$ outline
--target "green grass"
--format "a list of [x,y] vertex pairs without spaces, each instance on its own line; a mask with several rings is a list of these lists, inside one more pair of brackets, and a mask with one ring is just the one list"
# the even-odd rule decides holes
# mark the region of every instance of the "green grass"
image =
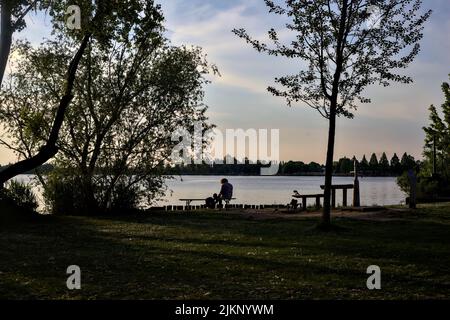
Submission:
[[[225,213],[157,214],[115,219],[101,218],[47,217],[30,223],[0,227],[0,298],[7,299],[250,299],[450,299],[450,204],[422,207],[414,213],[403,213],[399,221],[380,222],[355,220],[342,218],[335,220],[341,231],[329,233],[314,232],[315,219],[256,221]],[[82,290],[70,292],[66,287],[66,268],[70,265],[80,265],[82,272]],[[382,291],[369,291],[366,287],[366,270],[369,265],[379,265],[382,271]]]

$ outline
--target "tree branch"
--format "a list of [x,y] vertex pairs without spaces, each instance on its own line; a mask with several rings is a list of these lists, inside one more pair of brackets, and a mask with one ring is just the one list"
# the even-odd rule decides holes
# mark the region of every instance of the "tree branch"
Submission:
[[77,70],[81,59],[89,41],[92,33],[87,33],[84,37],[80,46],[69,66],[68,71],[65,95],[61,98],[53,124],[49,137],[46,143],[35,156],[18,162],[4,170],[0,172],[0,188],[3,188],[5,182],[18,175],[31,170],[43,164],[55,156],[58,150],[56,144],[62,124],[63,124],[65,113],[73,98],[72,91]]

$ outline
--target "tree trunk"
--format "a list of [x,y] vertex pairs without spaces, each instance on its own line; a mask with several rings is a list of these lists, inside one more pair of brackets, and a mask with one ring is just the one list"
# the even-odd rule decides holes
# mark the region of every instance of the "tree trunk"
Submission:
[[1,86],[10,53],[12,41],[12,35],[13,31],[11,14],[12,15],[11,9],[8,4],[8,1],[1,1],[1,26],[0,33],[1,31],[0,38],[0,84]]
[[343,54],[346,35],[346,28],[348,9],[348,0],[343,0],[342,7],[336,53],[336,71],[335,71],[330,102],[329,125],[328,147],[327,154],[325,179],[324,200],[324,204],[322,218],[322,228],[328,229],[331,225],[331,199],[333,171],[333,166],[335,142],[336,120],[339,91],[339,86],[343,65]]
[[60,130],[64,120],[65,113],[73,97],[72,94],[75,78],[78,67],[91,35],[89,32],[85,36],[76,54],[70,64],[68,69],[66,89],[65,95],[61,98],[53,124],[49,137],[46,143],[37,154],[30,158],[18,162],[0,172],[0,189],[2,189],[7,181],[18,175],[23,174],[28,171],[32,170],[42,165],[55,156],[58,151],[56,143],[58,139]]
[[330,108],[329,128],[328,143],[327,155],[326,164],[325,181],[324,196],[324,202],[321,227],[328,228],[331,224],[331,192],[333,172],[334,149],[335,145],[336,118],[336,113],[337,103],[332,101]]

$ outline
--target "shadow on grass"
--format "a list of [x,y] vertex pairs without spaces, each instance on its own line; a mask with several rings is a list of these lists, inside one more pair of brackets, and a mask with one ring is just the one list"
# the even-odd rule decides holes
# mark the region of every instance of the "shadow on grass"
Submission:
[[[197,216],[189,215],[155,215],[123,218],[48,218],[37,222],[0,230],[0,242],[6,244],[0,247],[0,298],[60,298],[67,299],[116,298],[173,299],[230,298],[240,299],[251,298],[331,298],[336,297],[369,298],[398,298],[416,295],[439,297],[449,292],[449,277],[444,274],[450,264],[449,258],[441,254],[448,252],[450,240],[448,225],[432,222],[381,223],[341,219],[337,222],[347,230],[341,234],[315,233],[307,230],[316,224],[315,220],[251,221],[234,216],[201,214]],[[370,293],[364,288],[366,277],[365,270],[369,264],[378,264],[386,269],[390,284],[383,293]],[[81,266],[83,287],[81,291],[70,292],[65,288],[66,268],[74,264]]]

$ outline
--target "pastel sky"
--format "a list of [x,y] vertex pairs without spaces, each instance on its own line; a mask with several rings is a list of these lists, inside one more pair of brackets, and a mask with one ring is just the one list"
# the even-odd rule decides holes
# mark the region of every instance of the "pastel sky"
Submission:
[[[208,112],[211,122],[217,125],[219,129],[272,129],[280,129],[281,144],[280,151],[281,160],[325,161],[328,124],[317,112],[300,103],[289,108],[283,99],[274,97],[266,91],[267,86],[272,85],[274,77],[296,73],[301,67],[300,61],[271,57],[258,53],[231,32],[233,28],[245,27],[252,36],[264,39],[268,29],[274,27],[282,30],[283,18],[269,14],[263,0],[160,0],[166,19],[167,35],[175,45],[185,44],[202,46],[209,60],[218,66],[222,76],[212,78],[213,83],[206,88],[206,101],[210,108]],[[426,26],[420,55],[406,72],[414,78],[414,85],[393,85],[388,88],[370,87],[365,94],[373,99],[371,104],[361,106],[353,120],[340,118],[338,122],[335,158],[355,155],[359,158],[366,154],[387,152],[389,158],[395,151],[399,154],[407,152],[420,159],[424,137],[422,127],[428,123],[427,109],[431,104],[440,105],[443,101],[440,85],[449,79],[450,65],[450,0],[424,0],[424,8],[431,8],[434,12]],[[49,23],[36,18],[29,18],[33,26],[20,35],[33,39],[41,38]],[[11,154],[0,150],[0,164],[11,160]]]

